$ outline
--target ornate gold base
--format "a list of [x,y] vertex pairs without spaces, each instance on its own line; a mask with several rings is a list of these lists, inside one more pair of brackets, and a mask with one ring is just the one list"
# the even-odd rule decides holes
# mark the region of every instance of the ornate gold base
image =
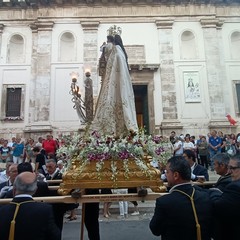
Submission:
[[[137,165],[134,159],[128,159],[127,161],[119,160],[111,161],[113,160],[104,160],[103,164],[98,165],[98,172],[96,168],[97,161],[92,161],[88,162],[81,160],[72,160],[72,165],[70,169],[63,175],[63,183],[61,183],[58,192],[62,195],[67,195],[74,189],[112,188],[125,188],[142,187],[151,188],[153,192],[166,192],[166,188],[163,183],[160,179],[160,171],[150,165],[148,157],[145,157],[145,166],[144,170]],[[113,174],[112,169],[116,169]]]

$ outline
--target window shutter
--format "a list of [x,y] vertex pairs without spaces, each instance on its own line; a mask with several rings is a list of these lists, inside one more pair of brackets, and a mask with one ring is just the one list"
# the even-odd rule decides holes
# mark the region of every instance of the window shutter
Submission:
[[6,112],[6,117],[20,117],[21,107],[21,97],[22,89],[20,88],[7,88],[7,95]]

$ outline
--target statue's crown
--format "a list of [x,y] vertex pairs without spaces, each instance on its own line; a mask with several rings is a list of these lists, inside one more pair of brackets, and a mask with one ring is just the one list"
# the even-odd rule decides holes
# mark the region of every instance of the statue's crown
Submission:
[[116,26],[117,25],[114,25],[110,27],[107,31],[108,35],[114,36],[117,35],[121,35],[122,31],[122,29],[121,28]]

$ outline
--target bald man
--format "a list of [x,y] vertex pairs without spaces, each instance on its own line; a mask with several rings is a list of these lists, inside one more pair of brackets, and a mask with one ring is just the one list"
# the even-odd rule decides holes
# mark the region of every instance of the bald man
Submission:
[[37,188],[37,183],[36,174],[29,172],[23,172],[16,177],[13,187],[14,197],[11,203],[7,205],[0,207],[0,216],[5,216],[0,218],[0,240],[7,240],[11,239],[18,240],[60,240],[61,238],[60,230],[58,228],[55,224],[51,205],[44,203],[35,202],[32,197]]

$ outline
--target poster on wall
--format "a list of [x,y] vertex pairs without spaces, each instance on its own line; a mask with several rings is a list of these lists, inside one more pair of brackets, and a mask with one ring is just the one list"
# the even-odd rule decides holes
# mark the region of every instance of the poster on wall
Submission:
[[197,72],[184,72],[183,75],[184,82],[185,98],[185,102],[201,102],[200,88],[199,83],[199,73]]

